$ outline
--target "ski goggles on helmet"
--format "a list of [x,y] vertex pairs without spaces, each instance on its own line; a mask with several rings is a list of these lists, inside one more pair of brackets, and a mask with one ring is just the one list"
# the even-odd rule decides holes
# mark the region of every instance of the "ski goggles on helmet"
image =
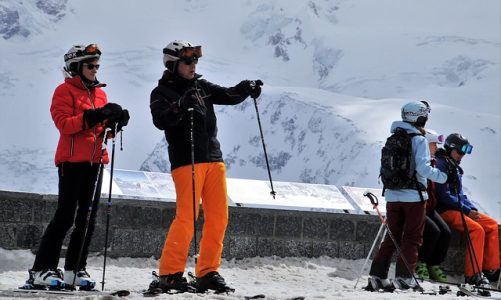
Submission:
[[98,47],[97,44],[89,44],[88,47],[87,45],[83,51],[83,54],[86,55],[101,55],[101,52]]
[[179,60],[186,64],[186,65],[190,65],[193,63],[197,64],[198,63],[198,59],[202,56],[202,53],[201,46],[196,46],[194,47],[186,47],[180,50],[179,55]]
[[467,154],[471,154],[472,152],[473,146],[469,144],[468,144],[461,146],[461,148],[455,150],[457,150],[459,154],[463,155]]
[[100,56],[101,52],[98,47],[97,44],[90,44],[87,46],[82,50],[77,50],[77,51],[65,54],[64,57],[65,62],[69,60],[74,59],[79,57],[92,56]]
[[195,57],[199,58],[202,57],[202,47],[200,46],[197,46],[193,47],[186,47],[182,48],[179,52],[179,56],[177,56],[181,59],[185,59],[188,58]]
[[182,61],[188,63],[186,64],[190,64],[194,62],[196,63],[198,62],[198,58],[202,57],[202,47],[200,46],[196,46],[194,47],[185,47],[181,49],[176,51],[166,48],[163,49],[163,53],[177,57]]
[[425,110],[427,114],[431,113],[431,108],[428,102],[424,100],[419,102],[423,103],[426,107],[426,108]]

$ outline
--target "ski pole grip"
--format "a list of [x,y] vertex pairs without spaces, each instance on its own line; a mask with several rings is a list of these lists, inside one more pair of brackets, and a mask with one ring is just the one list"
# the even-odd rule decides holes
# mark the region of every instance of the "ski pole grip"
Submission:
[[378,206],[378,200],[377,196],[376,196],[372,193],[368,191],[367,191],[362,194],[366,197],[368,197],[372,205],[377,206]]

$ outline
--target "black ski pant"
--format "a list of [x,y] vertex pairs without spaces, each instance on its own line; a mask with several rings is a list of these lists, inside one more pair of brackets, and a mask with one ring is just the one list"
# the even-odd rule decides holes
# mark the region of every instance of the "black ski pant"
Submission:
[[[68,231],[74,224],[75,226],[72,232],[66,253],[65,264],[64,266],[65,270],[75,270],[85,229],[88,214],[91,203],[98,170],[100,165],[87,162],[77,163],[64,162],[58,166],[59,184],[58,204],[55,214],[45,230],[33,265],[32,270],[38,271],[48,269],[57,269],[62,245]],[[79,270],[85,268],[88,253],[88,249],[94,229],[95,221],[101,190],[102,176],[102,172],[98,181],[96,191],[96,198],[92,206],[92,210],[89,222],[87,225],[87,233],[83,247]]]
[[434,209],[430,214],[426,216],[425,225],[423,235],[423,243],[419,250],[419,261],[425,263],[429,266],[438,265],[445,261],[451,238],[451,231],[449,227],[438,213]]
[[[401,253],[397,259],[395,273],[395,277],[403,277],[408,278],[412,277],[402,258],[402,255],[410,266],[410,272],[414,273],[417,262],[418,254],[418,249],[422,242],[422,238],[424,226],[425,208],[425,204],[422,200],[418,202],[386,202],[386,221],[390,230],[399,246]],[[373,260],[369,274],[373,276],[377,276],[381,278],[388,278],[388,273],[390,266],[392,257],[396,249],[395,245],[390,237],[387,233],[376,255]]]

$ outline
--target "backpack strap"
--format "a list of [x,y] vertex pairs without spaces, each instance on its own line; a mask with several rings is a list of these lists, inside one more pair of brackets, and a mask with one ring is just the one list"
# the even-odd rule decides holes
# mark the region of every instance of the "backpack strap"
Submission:
[[[420,197],[421,201],[421,202],[425,202],[424,197],[422,193],[422,186],[417,179],[417,171],[415,170],[414,169],[413,178],[416,184],[416,188]],[[423,134],[419,133],[411,133],[408,135],[412,138],[419,135],[423,136]]]

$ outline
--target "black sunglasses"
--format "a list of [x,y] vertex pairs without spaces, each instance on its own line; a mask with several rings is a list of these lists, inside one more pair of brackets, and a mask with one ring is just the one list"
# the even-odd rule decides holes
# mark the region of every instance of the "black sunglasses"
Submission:
[[84,65],[86,65],[89,70],[94,70],[92,69],[96,68],[96,70],[98,70],[100,66],[100,64],[84,63]]
[[193,63],[197,64],[199,59],[197,56],[193,56],[189,57],[185,57],[180,59],[183,63],[187,65],[191,65]]

